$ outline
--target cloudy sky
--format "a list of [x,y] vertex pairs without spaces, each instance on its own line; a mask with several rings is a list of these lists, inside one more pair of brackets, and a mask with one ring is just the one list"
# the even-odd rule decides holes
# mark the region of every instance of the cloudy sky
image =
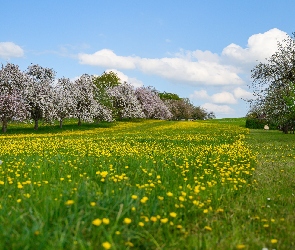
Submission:
[[67,77],[74,79],[84,73],[99,75],[110,70],[116,72],[121,79],[137,86],[152,86],[159,90],[177,94],[181,97],[188,97],[194,105],[201,106],[215,113],[218,118],[245,116],[249,107],[245,100],[251,98],[251,70],[258,62],[262,62],[276,51],[276,43],[295,31],[295,0],[244,0],[151,0],[147,1],[131,0],[119,1],[79,0],[33,0],[0,0],[1,11],[0,20],[0,63],[5,64],[9,62],[17,64],[24,71],[31,63],[52,68],[57,72],[57,77]]

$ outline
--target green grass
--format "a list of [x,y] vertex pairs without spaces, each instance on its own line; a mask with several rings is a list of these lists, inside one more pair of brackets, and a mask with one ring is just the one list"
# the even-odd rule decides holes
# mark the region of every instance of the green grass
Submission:
[[[0,166],[0,249],[107,249],[108,245],[101,245],[107,241],[111,245],[111,249],[252,249],[295,249],[295,180],[295,139],[293,134],[286,135],[278,131],[248,130],[244,128],[245,118],[193,122],[153,121],[138,120],[113,123],[84,124],[79,128],[74,120],[66,121],[62,130],[57,126],[41,125],[39,131],[34,131],[31,124],[9,124],[7,135],[0,135],[0,159],[4,162]],[[124,223],[125,218],[131,218],[131,224]],[[98,221],[103,223],[94,225]]]

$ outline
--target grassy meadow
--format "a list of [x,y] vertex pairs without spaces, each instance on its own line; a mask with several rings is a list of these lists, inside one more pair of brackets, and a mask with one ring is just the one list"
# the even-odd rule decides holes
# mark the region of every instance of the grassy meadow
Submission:
[[55,126],[41,126],[38,131],[33,131],[31,124],[9,124],[7,134],[0,136],[0,249],[182,249],[295,249],[295,134],[286,135],[278,131],[249,130],[244,127],[245,119],[223,119],[208,121],[168,121],[144,120],[94,124],[85,124],[79,127],[71,121],[66,122],[62,130]]

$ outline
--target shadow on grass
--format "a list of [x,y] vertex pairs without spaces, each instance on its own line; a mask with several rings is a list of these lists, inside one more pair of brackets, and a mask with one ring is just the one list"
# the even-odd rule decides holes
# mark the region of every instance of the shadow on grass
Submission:
[[59,125],[60,124],[54,123],[56,124],[44,124],[40,123],[39,126],[38,130],[34,130],[34,124],[14,123],[12,123],[8,124],[7,132],[4,134],[0,131],[0,135],[22,134],[42,134],[51,133],[51,134],[63,132],[68,131],[82,131],[89,130],[97,128],[110,128],[116,126],[117,122],[110,122],[88,123],[82,123],[81,126],[77,126],[77,121],[73,120],[68,120],[70,121],[65,121],[61,129]]

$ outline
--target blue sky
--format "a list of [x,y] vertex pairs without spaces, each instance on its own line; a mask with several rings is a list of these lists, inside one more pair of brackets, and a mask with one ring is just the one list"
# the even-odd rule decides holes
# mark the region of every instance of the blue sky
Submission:
[[188,97],[195,104],[215,113],[218,118],[227,117],[244,117],[249,107],[243,99],[251,98],[251,91],[248,87],[251,82],[250,71],[255,65],[275,52],[277,42],[295,31],[295,0],[249,0],[245,1],[233,0],[181,1],[153,0],[145,1],[127,0],[123,1],[65,0],[61,1],[53,0],[32,1],[0,0],[1,11],[0,20],[0,63],[10,62],[19,65],[23,71],[32,63],[51,68],[57,72],[57,77],[67,77],[74,79],[84,73],[99,75],[105,71],[114,70],[121,79],[137,86],[154,86],[157,90],[175,93],[182,97]]

